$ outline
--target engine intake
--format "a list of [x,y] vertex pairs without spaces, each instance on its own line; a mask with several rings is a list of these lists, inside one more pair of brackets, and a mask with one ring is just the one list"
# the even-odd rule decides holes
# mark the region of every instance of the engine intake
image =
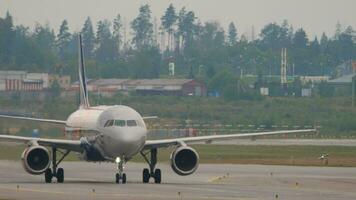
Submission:
[[181,146],[176,149],[171,155],[171,166],[174,172],[178,174],[179,175],[184,176],[189,175],[193,173],[197,170],[199,163],[199,156],[195,150],[193,148],[185,146]]
[[38,175],[44,173],[47,168],[48,170],[48,168],[50,164],[50,156],[48,151],[45,147],[37,145],[33,145],[25,149],[23,153],[22,154],[22,163],[25,170],[29,173],[34,175]]

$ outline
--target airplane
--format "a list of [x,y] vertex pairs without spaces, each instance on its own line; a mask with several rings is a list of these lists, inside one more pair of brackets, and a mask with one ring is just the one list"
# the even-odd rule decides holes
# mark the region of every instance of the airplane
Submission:
[[[64,183],[64,170],[58,166],[70,152],[77,152],[83,160],[90,162],[112,162],[117,164],[117,172],[115,175],[115,182],[126,184],[127,178],[123,167],[135,154],[140,154],[148,164],[148,168],[143,169],[142,174],[142,183],[148,183],[152,178],[156,184],[161,183],[161,170],[156,168],[157,160],[157,153],[159,148],[175,147],[170,157],[170,163],[171,167],[175,173],[182,176],[186,176],[193,173],[197,170],[199,163],[199,156],[196,150],[189,146],[189,144],[199,142],[210,142],[216,140],[229,140],[235,138],[251,137],[282,134],[314,132],[316,129],[292,130],[263,132],[239,134],[217,135],[188,137],[184,137],[171,139],[147,140],[147,131],[145,120],[156,118],[155,116],[147,117],[141,116],[137,111],[130,107],[122,105],[106,106],[108,105],[90,106],[89,102],[87,84],[81,35],[79,35],[79,60],[78,64],[80,103],[78,110],[74,112],[65,120],[45,119],[5,115],[0,115],[1,118],[23,120],[61,125],[65,126],[66,135],[73,135],[78,134],[81,136],[79,140],[69,139],[53,139],[26,137],[7,135],[0,135],[0,141],[6,141],[24,143],[26,147],[22,154],[21,159],[25,171],[32,175],[40,175],[44,174],[46,183],[51,183],[52,179],[56,178],[58,183]],[[61,153],[61,158],[57,158],[57,153]]]

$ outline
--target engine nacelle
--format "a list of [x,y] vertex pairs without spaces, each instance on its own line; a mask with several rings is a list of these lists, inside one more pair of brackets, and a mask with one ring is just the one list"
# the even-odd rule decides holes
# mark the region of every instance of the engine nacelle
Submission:
[[172,154],[171,155],[171,166],[174,172],[178,174],[179,175],[184,176],[189,175],[193,173],[197,170],[199,163],[199,156],[196,151],[192,148],[187,146],[181,146],[174,150]]
[[27,148],[26,148],[22,154],[22,163],[25,170],[29,173],[34,175],[38,175],[44,173],[47,168],[48,170],[48,168],[50,164],[50,157],[49,152],[45,147],[37,145],[33,145]]

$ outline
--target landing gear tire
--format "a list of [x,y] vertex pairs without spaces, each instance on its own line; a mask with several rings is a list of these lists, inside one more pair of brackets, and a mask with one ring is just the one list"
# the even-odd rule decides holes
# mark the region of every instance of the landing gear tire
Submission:
[[149,181],[150,176],[149,169],[145,168],[143,171],[143,183],[148,183]]
[[51,183],[52,181],[53,176],[52,171],[49,167],[45,172],[45,182],[47,183]]
[[121,177],[119,173],[117,173],[116,176],[116,183],[119,184],[121,179],[122,184],[126,184],[126,179],[127,181],[126,176],[126,175],[124,172]]
[[120,179],[123,185],[124,184],[126,183],[126,175],[127,174],[123,173],[124,167],[123,168],[124,160],[123,158],[122,158],[118,160],[120,161],[116,164],[118,164],[117,170],[118,168],[118,173],[116,173],[116,183],[118,184],[120,183]]
[[59,183],[63,183],[64,181],[64,172],[63,168],[59,168],[57,171],[56,178],[57,176],[57,182]]
[[[58,166],[63,160],[70,152],[68,149],[66,152],[62,152],[58,150],[57,149],[56,147],[52,147],[52,168],[53,169],[49,168],[45,171],[45,182],[47,183],[51,183],[54,176],[55,177],[57,178],[57,183],[63,183],[64,181],[64,172],[63,168],[59,168],[57,169]],[[62,156],[57,162],[57,151],[61,153],[62,155]]]
[[156,169],[154,173],[154,179],[155,183],[160,184],[161,182],[161,170],[160,169]]
[[151,149],[149,153],[150,153],[150,159],[147,158],[148,152],[141,152],[141,154],[148,164],[149,165],[149,169],[145,168],[143,171],[142,175],[143,179],[143,183],[148,183],[150,178],[154,178],[154,182],[158,184],[162,183],[161,182],[161,170],[155,168],[157,163],[157,149]]
[[117,172],[116,177],[116,183],[119,184],[120,182],[120,176]]
[[126,184],[126,174],[124,172],[122,175],[122,183],[125,184]]

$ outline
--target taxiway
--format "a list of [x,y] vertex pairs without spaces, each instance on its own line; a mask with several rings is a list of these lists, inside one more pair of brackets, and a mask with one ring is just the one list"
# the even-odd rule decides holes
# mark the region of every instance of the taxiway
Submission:
[[65,183],[61,184],[55,183],[45,185],[43,176],[31,176],[23,170],[20,161],[0,161],[0,199],[59,199],[117,199],[146,200],[187,199],[246,200],[259,199],[263,200],[282,199],[297,200],[304,199],[343,200],[356,199],[356,168],[308,167],[272,166],[253,165],[201,164],[195,174],[185,177],[178,176],[171,170],[168,164],[159,163],[158,167],[162,169],[162,184],[145,184],[141,183],[142,169],[147,166],[142,163],[128,163],[125,168],[128,178],[128,183],[124,185],[114,183],[115,165],[111,163],[64,162],[62,166],[65,170]]

